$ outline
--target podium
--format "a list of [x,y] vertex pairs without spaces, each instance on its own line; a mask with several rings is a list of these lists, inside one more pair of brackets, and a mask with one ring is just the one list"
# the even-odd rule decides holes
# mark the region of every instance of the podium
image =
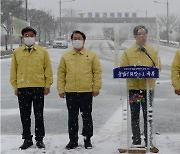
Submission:
[[157,68],[145,66],[124,66],[126,67],[122,67],[114,68],[113,71],[113,77],[116,78],[143,78],[147,79],[148,78],[159,78],[159,69]]
[[[159,78],[159,69],[154,67],[144,66],[123,66],[125,67],[121,67],[115,68],[113,70],[113,78],[130,79],[145,79],[146,83],[146,94],[147,100],[146,98],[147,108],[147,147],[143,146],[134,148],[130,147],[129,141],[130,135],[129,127],[128,126],[130,125],[129,122],[130,117],[129,104],[129,96],[128,92],[129,90],[127,90],[127,145],[125,148],[122,148],[118,149],[120,153],[145,153],[151,151],[152,153],[154,149],[156,152],[156,154],[159,150],[157,148],[153,149],[153,147],[150,147],[150,143],[152,145],[153,136],[152,138],[153,132],[153,108],[152,99],[151,102],[148,96],[149,88],[148,79],[155,79]],[[128,89],[128,81],[126,84]]]

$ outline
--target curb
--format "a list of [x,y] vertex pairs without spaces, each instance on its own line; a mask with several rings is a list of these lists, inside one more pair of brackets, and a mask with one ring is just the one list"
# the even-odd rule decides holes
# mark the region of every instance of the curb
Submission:
[[0,56],[0,60],[1,59],[11,58],[12,56],[12,54],[8,55]]

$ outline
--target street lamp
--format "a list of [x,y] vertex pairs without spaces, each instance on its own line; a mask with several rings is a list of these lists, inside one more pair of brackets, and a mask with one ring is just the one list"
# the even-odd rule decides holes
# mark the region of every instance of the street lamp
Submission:
[[61,3],[67,2],[71,2],[76,0],[71,0],[63,1],[59,0],[59,7],[60,11],[59,14],[60,12],[59,16],[60,14],[59,19],[59,27],[60,25],[59,33],[60,37],[61,35],[61,17],[62,19],[61,13],[62,9],[61,8]]
[[166,3],[155,1],[153,2],[156,3],[167,5],[167,20],[166,27],[167,41],[168,46],[169,44],[169,5],[168,0],[167,1]]
[[28,6],[27,8],[28,4],[27,0],[25,0],[25,17],[27,22],[28,20],[27,14]]

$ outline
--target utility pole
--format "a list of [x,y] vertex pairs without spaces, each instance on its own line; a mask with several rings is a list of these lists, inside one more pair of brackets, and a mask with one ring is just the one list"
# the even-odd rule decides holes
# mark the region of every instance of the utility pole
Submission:
[[28,2],[29,1],[25,0],[25,20],[28,21],[27,10],[28,12]]
[[167,6],[167,13],[166,17],[167,19],[166,24],[166,28],[167,42],[168,46],[169,44],[169,5],[168,0],[167,1],[166,3],[165,3],[157,1],[154,1],[154,3],[156,3],[163,4]]
[[120,48],[119,44],[120,42],[119,29],[120,28],[116,27],[114,29],[114,66],[115,68],[119,66],[119,48]]
[[60,17],[59,20],[59,34],[61,38],[61,0],[59,2],[59,4],[60,12],[58,13],[60,13],[59,16]]
[[147,17],[147,8],[145,14],[146,12],[146,19]]
[[62,31],[62,17],[61,12],[62,14],[62,9],[61,6],[62,8],[61,4],[65,2],[71,2],[76,0],[67,0],[63,1],[59,0],[59,34],[61,37]]
[[169,5],[168,0],[167,1],[167,24],[166,28],[167,36],[167,42],[169,46]]

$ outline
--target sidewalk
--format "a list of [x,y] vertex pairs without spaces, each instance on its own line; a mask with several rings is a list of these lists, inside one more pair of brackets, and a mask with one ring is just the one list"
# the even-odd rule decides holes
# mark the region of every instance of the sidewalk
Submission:
[[[8,50],[5,49],[5,46],[1,46],[0,49],[0,59],[10,58],[12,55],[13,51],[10,50],[10,46],[8,46]],[[13,50],[19,47],[19,44],[13,44]],[[44,47],[47,48],[49,47]]]
[[[5,47],[6,46],[1,46],[0,49],[0,59],[8,58],[12,56],[13,51],[11,51],[10,46],[9,44],[8,49],[7,51]],[[20,47],[19,46],[19,44],[13,44],[13,49]]]

